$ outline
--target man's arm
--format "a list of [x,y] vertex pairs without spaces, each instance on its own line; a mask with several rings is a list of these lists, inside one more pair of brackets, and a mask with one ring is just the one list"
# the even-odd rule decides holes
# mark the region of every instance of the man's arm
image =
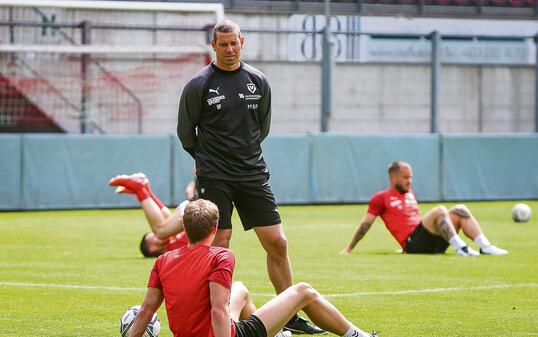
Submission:
[[212,326],[215,337],[229,337],[231,334],[231,318],[228,306],[230,298],[230,289],[227,288],[216,282],[211,281],[209,282],[210,294],[211,308]]
[[259,106],[258,112],[259,116],[258,117],[260,124],[260,144],[268,135],[270,130],[271,120],[271,90],[268,82],[265,79],[264,84],[266,88]]
[[142,337],[146,329],[146,328],[154,314],[163,302],[164,298],[163,294],[160,288],[148,287],[147,293],[143,303],[140,310],[135,319],[134,323],[129,332],[129,337]]
[[339,254],[345,255],[349,254],[353,250],[356,245],[364,236],[374,222],[376,218],[376,216],[368,212],[367,211],[363,218],[361,219],[360,224],[355,233],[351,241]]
[[180,100],[178,112],[177,134],[184,149],[195,159],[195,148],[197,139],[196,130],[199,120],[201,112],[201,99],[198,94],[196,89],[190,81],[185,87],[182,93]]

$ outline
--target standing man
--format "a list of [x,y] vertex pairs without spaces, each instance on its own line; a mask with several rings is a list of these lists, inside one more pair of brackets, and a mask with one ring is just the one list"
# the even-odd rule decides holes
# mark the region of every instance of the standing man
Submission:
[[[199,197],[213,202],[218,206],[220,217],[217,234],[212,245],[228,248],[232,233],[231,215],[235,205],[245,231],[253,228],[267,254],[267,265],[269,277],[277,293],[280,293],[292,285],[292,272],[288,256],[287,243],[275,199],[268,182],[269,172],[262,155],[261,144],[269,133],[271,118],[271,94],[270,87],[263,73],[239,60],[244,39],[237,24],[229,20],[225,20],[214,27],[211,44],[216,54],[216,61],[201,69],[187,84],[182,93],[179,106],[177,132],[183,147],[195,160],[197,172]],[[295,332],[313,334],[325,332],[307,321],[295,315],[287,325],[288,329]]]
[[[349,254],[370,228],[377,216],[380,216],[388,229],[401,246],[404,252],[416,254],[427,254],[444,253],[449,245],[453,246],[458,256],[476,256],[481,254],[496,255],[505,255],[509,252],[491,244],[482,231],[477,221],[467,207],[461,204],[455,206],[449,210],[444,206],[439,205],[428,211],[421,217],[419,213],[419,208],[411,187],[413,179],[411,164],[401,161],[395,161],[389,165],[388,171],[391,188],[375,193],[370,200],[369,207],[351,241],[341,252],[341,254]],[[460,228],[465,235],[476,243],[479,248],[480,253],[469,247],[458,234]]]

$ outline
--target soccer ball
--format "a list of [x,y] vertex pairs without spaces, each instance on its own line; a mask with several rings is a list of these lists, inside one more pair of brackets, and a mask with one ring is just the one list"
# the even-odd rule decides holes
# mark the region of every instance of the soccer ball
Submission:
[[[133,324],[136,317],[140,310],[140,306],[138,305],[132,307],[125,311],[120,320],[120,332],[122,337],[126,337],[129,335],[129,331]],[[146,331],[143,335],[143,337],[156,337],[159,335],[161,328],[161,324],[159,319],[156,313],[155,313],[152,318],[146,329]]]
[[528,222],[532,214],[531,209],[528,205],[521,203],[515,205],[512,209],[512,218],[514,222]]

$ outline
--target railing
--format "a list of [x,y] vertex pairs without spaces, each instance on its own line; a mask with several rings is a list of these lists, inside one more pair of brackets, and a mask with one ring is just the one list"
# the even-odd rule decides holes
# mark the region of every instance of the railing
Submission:
[[[83,58],[83,62],[90,62],[96,66],[100,71],[112,80],[110,83],[114,83],[122,91],[134,101],[136,107],[137,123],[137,133],[142,133],[142,104],[139,98],[115,76],[97,61],[89,57],[87,58]],[[91,41],[91,25],[87,22],[82,22],[79,26],[81,30],[81,39],[83,44],[89,44]],[[62,30],[58,28],[57,30],[66,41],[73,45],[77,45],[76,41]],[[48,22],[46,14],[38,8],[34,8],[34,11],[39,14],[45,24]],[[90,121],[94,128],[94,129],[102,133],[104,132],[102,127],[94,121]],[[85,110],[86,108],[83,102],[81,109],[78,109],[81,114],[81,119],[85,119],[86,114]],[[82,126],[81,128],[83,132],[88,130],[84,130],[84,122],[82,122]],[[82,94],[84,95],[84,89]]]
[[[457,17],[462,17],[507,18],[513,18],[530,19],[538,17],[538,2],[534,0],[331,0],[331,12],[341,14],[393,15],[399,15]],[[323,0],[229,0],[223,3],[228,11],[247,12],[259,11],[266,12],[285,12],[319,14],[323,12]],[[176,0],[172,2],[183,2]]]
[[[142,113],[143,115],[142,105],[140,99],[116,77],[96,60],[86,57],[85,62],[90,62],[95,65],[98,69],[112,80],[111,83],[114,83],[122,91],[134,101],[137,113],[137,133],[142,134]],[[83,44],[87,44],[91,42],[91,25],[87,22],[83,22],[80,24],[81,32],[81,39]],[[77,45],[76,41],[62,30],[58,28],[58,31],[66,41],[73,45]],[[47,22],[47,15],[43,11],[38,8],[33,8],[41,17],[46,24]],[[91,123],[95,129],[101,133],[104,133],[103,128],[93,121]],[[82,119],[85,117],[85,107],[82,103],[82,109],[79,109]]]
[[[538,66],[535,60],[529,61],[527,55],[534,55],[538,58],[538,53],[529,53],[538,46],[529,40],[536,39],[535,32],[518,35],[513,32],[509,33],[505,36],[485,35],[435,35],[430,32],[424,32],[420,34],[392,34],[361,31],[356,31],[354,26],[348,26],[349,30],[331,32],[333,44],[342,38],[342,47],[346,48],[346,43],[355,41],[355,38],[366,37],[368,41],[361,44],[362,51],[378,51],[388,45],[398,45],[406,40],[416,43],[420,49],[420,55],[411,59],[398,58],[384,59],[385,55],[371,53],[372,59],[365,53],[366,57],[359,55],[355,57],[354,46],[348,47],[351,56],[343,60],[336,59],[341,62],[366,62],[419,63],[431,66],[431,100],[423,105],[430,103],[431,108],[431,132],[438,132],[437,119],[438,100],[440,77],[440,68],[442,64],[461,64],[522,65],[529,66],[534,64],[536,69],[535,90],[535,130],[538,131]],[[299,43],[290,42],[289,36],[299,36],[304,37],[303,42],[309,40],[312,49],[316,48],[317,43],[324,32],[323,25],[303,26],[303,29],[287,30],[242,27],[242,32],[247,33],[250,41],[269,41],[263,38],[268,34],[273,37],[282,35],[282,39],[276,42],[280,48],[266,48],[263,43],[259,43],[263,59],[252,58],[257,61],[282,61],[303,62],[320,61],[313,55],[307,56],[302,59],[295,59],[294,49]],[[512,59],[504,63],[502,58],[493,62],[484,62],[480,58],[476,59],[465,58],[455,61],[448,55],[441,55],[432,51],[446,48],[448,50],[452,46],[459,43],[456,47],[467,52],[474,48],[471,44],[476,43],[480,49],[480,41],[503,41],[501,49],[508,44],[509,51],[519,52],[514,48],[510,47],[510,41],[516,41],[520,50],[520,44],[524,44],[525,60],[521,61],[520,56],[514,63]],[[93,30],[116,29],[149,31],[192,31],[207,32],[206,27],[195,28],[146,24],[126,25],[106,23],[108,24],[95,24],[89,28]],[[56,22],[39,23],[6,21],[0,24],[11,27],[17,24],[39,27],[44,26],[54,28],[64,27],[80,29],[80,25],[69,25]],[[251,53],[255,48],[242,51],[248,63]],[[462,46],[458,41],[467,41],[467,46]],[[354,19],[354,16],[346,16],[345,19]],[[313,15],[309,15],[305,20],[312,19]],[[482,123],[481,116],[478,123]],[[338,17],[333,17],[333,22]]]
[[[37,104],[58,123],[70,132],[74,132],[73,128],[66,125],[65,119],[78,119],[81,133],[93,132],[104,133],[108,127],[88,117],[87,96],[88,90],[82,85],[80,92],[80,99],[78,103],[73,100],[75,95],[67,95],[53,83],[55,79],[43,74],[29,63],[16,54],[11,54],[14,61],[25,68],[26,72],[31,73],[34,78],[39,80],[41,86],[47,86],[46,94],[56,96],[57,100],[47,97],[48,104],[38,104],[44,99],[25,93],[27,98]],[[16,27],[30,27],[41,28],[42,30],[51,29],[60,36],[63,41],[71,45],[80,45],[68,34],[61,29],[63,28],[76,29],[80,30],[81,42],[90,43],[91,25],[85,24],[59,24],[48,18],[46,14],[38,8],[33,8],[34,13],[43,21],[39,22],[27,20],[14,20],[12,8],[9,13],[9,21],[0,23],[0,26],[8,26],[10,44],[16,43],[15,34]],[[143,108],[140,99],[116,76],[98,61],[86,54],[81,57],[81,74],[83,82],[88,78],[85,73],[90,65],[106,77],[108,85],[114,86],[114,97],[120,102],[126,102],[134,107],[136,117],[135,122],[135,128],[130,131],[136,133],[142,133],[142,122]],[[65,108],[59,111],[51,111],[47,105],[58,106],[54,101],[60,101]],[[123,124],[128,125],[128,121]]]

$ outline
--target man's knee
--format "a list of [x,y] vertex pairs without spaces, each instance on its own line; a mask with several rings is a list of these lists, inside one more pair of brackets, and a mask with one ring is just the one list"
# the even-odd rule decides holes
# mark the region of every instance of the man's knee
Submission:
[[445,206],[441,205],[437,206],[433,209],[433,211],[436,219],[437,219],[448,216],[449,213],[447,208]]
[[318,293],[311,285],[305,282],[300,282],[292,286],[297,289],[296,290],[307,303],[309,303],[315,300],[319,294]]
[[288,244],[287,240],[285,236],[282,235],[277,237],[270,242],[270,245],[268,250],[268,254],[272,255],[283,256],[287,256],[287,252]]
[[293,285],[293,287],[297,292],[303,296],[306,297],[312,297],[316,292],[313,287],[309,284],[305,282],[300,282]]
[[467,219],[471,217],[472,215],[470,211],[466,206],[462,204],[458,204],[451,208],[450,211],[451,214],[454,214],[462,218]]
[[232,287],[235,289],[243,291],[248,291],[248,290],[242,281],[235,281],[232,283]]
[[237,293],[240,296],[244,298],[248,298],[249,297],[249,293],[248,289],[243,282],[239,281],[234,281],[232,285],[232,287],[233,291]]

